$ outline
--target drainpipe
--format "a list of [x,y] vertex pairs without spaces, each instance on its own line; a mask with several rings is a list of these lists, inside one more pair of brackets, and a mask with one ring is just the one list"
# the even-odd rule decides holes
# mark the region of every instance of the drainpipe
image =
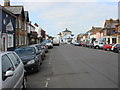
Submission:
[[2,51],[2,40],[1,31],[0,34],[0,51]]

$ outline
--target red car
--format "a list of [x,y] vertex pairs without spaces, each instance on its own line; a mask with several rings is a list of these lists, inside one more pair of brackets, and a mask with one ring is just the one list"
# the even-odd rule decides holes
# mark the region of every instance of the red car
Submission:
[[108,44],[104,45],[104,48],[103,49],[107,51],[110,51],[111,49],[114,44]]
[[84,43],[82,42],[81,41],[80,46],[84,46]]

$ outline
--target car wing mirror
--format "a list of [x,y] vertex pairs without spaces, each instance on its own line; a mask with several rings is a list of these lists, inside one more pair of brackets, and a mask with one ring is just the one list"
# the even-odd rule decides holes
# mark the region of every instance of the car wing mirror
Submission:
[[14,71],[10,70],[8,71],[6,71],[5,77],[9,77],[14,75]]

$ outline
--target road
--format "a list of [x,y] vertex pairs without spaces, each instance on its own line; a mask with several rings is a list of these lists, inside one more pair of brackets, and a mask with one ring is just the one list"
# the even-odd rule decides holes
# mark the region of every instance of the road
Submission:
[[33,73],[28,75],[28,79],[27,86],[29,88],[117,88],[118,86],[118,54],[111,52],[100,50],[93,49],[82,47],[75,46],[71,45],[59,45],[61,46],[56,46],[52,49],[49,50],[49,54],[48,52],[45,60],[44,60],[39,73]]

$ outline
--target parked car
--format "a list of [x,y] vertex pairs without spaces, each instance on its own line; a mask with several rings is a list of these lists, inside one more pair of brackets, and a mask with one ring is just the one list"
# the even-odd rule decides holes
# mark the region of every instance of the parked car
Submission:
[[15,51],[19,56],[23,62],[26,70],[28,72],[34,71],[39,72],[42,59],[41,61],[41,59],[40,52],[37,52],[36,48],[32,46],[30,47],[23,47],[16,49],[15,50]]
[[103,49],[103,48],[106,43],[105,42],[95,41],[94,41],[93,45],[94,43],[94,48],[97,49]]
[[42,61],[43,60],[44,60],[46,55],[45,54],[45,49],[39,44],[34,44],[33,46],[37,47],[37,48],[41,54]]
[[107,51],[110,51],[111,49],[114,44],[108,44],[104,45],[104,48],[103,49]]
[[59,42],[56,41],[56,43],[54,40],[53,45],[54,46],[59,46],[60,45]]
[[48,50],[49,49],[53,48],[53,44],[51,40],[44,40],[42,43],[48,46]]
[[80,46],[84,46],[84,42],[80,42]]
[[53,46],[59,46],[60,44],[58,39],[54,38],[53,42]]
[[120,48],[118,48],[118,52],[120,55]]
[[27,77],[26,76],[26,72],[24,68],[24,64],[23,63],[19,57],[15,52],[0,52],[0,90],[7,88],[8,90],[8,88],[12,89],[15,88],[26,88]]
[[78,42],[73,42],[72,44],[75,46],[80,46],[80,43]]
[[86,44],[86,47],[90,47],[90,43],[88,41]]
[[94,47],[94,44],[93,43],[89,43],[89,47],[92,48]]
[[114,45],[113,45],[111,50],[114,52],[118,53],[120,48],[120,44],[116,44]]
[[46,43],[42,43],[40,44],[41,46],[45,51],[46,54],[48,51],[48,45],[47,47]]
[[42,58],[41,54],[42,56],[41,50],[39,50],[34,44],[29,46],[30,47],[34,47],[36,51],[36,55],[37,54],[39,58],[40,64],[42,64]]

